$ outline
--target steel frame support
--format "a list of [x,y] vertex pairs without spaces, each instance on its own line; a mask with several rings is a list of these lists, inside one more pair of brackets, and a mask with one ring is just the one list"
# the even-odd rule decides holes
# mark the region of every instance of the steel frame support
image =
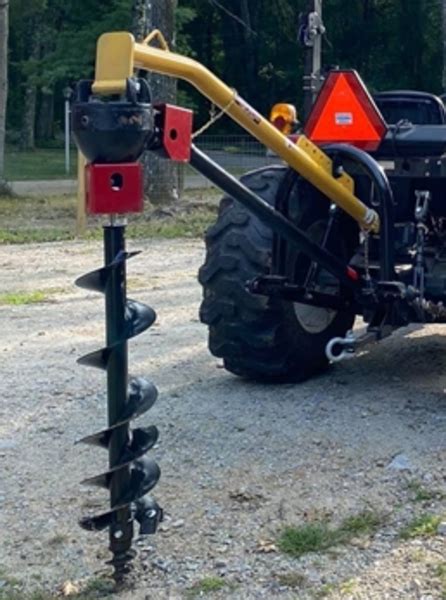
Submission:
[[284,238],[295,247],[306,254],[343,283],[354,290],[360,286],[359,278],[356,272],[345,264],[335,256],[326,251],[309,239],[303,232],[284,216],[213,161],[204,153],[193,145],[191,151],[191,165],[226,193],[232,196],[247,208],[276,233]]

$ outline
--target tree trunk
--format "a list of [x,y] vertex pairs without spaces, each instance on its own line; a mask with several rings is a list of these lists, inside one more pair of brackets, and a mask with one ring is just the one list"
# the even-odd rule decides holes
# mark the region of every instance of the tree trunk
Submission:
[[253,102],[256,97],[257,81],[257,72],[256,47],[254,39],[254,34],[252,28],[252,22],[250,9],[248,0],[241,0],[240,5],[240,9],[241,17],[245,25],[242,29],[245,48],[245,68],[247,91],[248,89],[247,96],[249,102]]
[[[404,66],[403,70],[405,77],[404,85],[407,87],[416,86],[412,89],[422,89],[423,83],[423,76],[422,67],[424,60],[424,54],[426,47],[423,41],[423,27],[425,23],[423,20],[423,14],[421,0],[412,0],[410,3],[405,0],[400,0],[399,7],[399,37],[398,37],[401,53],[401,61]],[[418,47],[414,51],[414,40],[420,40]]]
[[[158,29],[162,32],[170,46],[174,46],[175,26],[175,11],[177,4],[177,0],[134,0],[133,7],[133,33],[140,42],[152,29]],[[148,151],[142,159],[145,172],[145,194],[153,204],[168,204],[179,199],[179,187],[178,166],[171,161],[159,157]],[[147,75],[152,90],[154,103],[175,103],[177,94],[177,84],[175,79],[152,73]]]
[[38,140],[49,140],[54,138],[54,90],[47,88],[43,88],[41,91],[41,95],[39,105],[38,116],[36,126],[36,134]]
[[373,36],[375,32],[373,25],[373,14],[374,4],[373,0],[363,0],[362,22],[363,20],[361,35],[362,39],[362,43],[360,47],[360,54],[361,52],[360,61],[361,69],[360,73],[367,81],[370,71],[371,46],[373,46]]
[[4,164],[5,144],[6,122],[7,95],[8,91],[8,75],[7,71],[8,61],[8,18],[9,0],[0,0],[0,184],[4,179]]
[[29,80],[26,84],[25,89],[24,109],[20,139],[20,146],[21,150],[35,150],[35,131],[36,109],[37,89],[35,83]]
[[[24,108],[21,132],[20,141],[20,146],[22,150],[35,150],[35,131],[36,115],[37,93],[37,86],[35,80],[35,69],[29,69],[30,72],[26,80],[25,87]],[[31,64],[36,63],[40,57],[40,31],[41,23],[39,18],[35,17],[29,19],[28,38],[30,45],[30,55],[28,59]]]
[[236,85],[239,93],[248,99],[248,90],[241,71],[240,48],[243,44],[242,36],[239,24],[231,17],[225,13],[221,13],[222,25],[222,38],[224,50],[223,61],[223,80],[231,82],[232,85]]

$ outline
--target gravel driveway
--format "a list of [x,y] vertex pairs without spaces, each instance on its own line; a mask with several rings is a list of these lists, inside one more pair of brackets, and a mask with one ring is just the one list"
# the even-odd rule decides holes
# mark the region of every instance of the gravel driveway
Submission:
[[[154,493],[168,515],[158,535],[140,541],[134,590],[117,594],[122,599],[177,599],[205,595],[205,583],[221,576],[224,587],[209,597],[235,599],[284,599],[343,598],[403,600],[444,598],[440,578],[446,574],[446,526],[437,535],[401,540],[400,529],[422,513],[446,516],[445,487],[446,431],[446,340],[439,325],[407,330],[317,378],[300,385],[269,386],[245,382],[228,374],[206,349],[206,330],[197,320],[201,292],[195,276],[204,256],[201,241],[140,241],[128,246],[145,251],[129,263],[129,295],[153,306],[159,315],[157,325],[130,343],[130,372],[151,378],[161,390],[158,403],[142,420],[160,427],[160,442],[153,453],[162,467],[162,478]],[[75,581],[101,577],[107,555],[107,535],[86,533],[76,525],[80,515],[106,507],[106,495],[78,485],[81,479],[102,472],[107,456],[98,449],[73,445],[76,440],[105,426],[105,381],[103,373],[76,365],[76,358],[102,345],[104,333],[103,297],[74,287],[74,278],[102,264],[102,246],[95,242],[0,247],[0,292],[43,290],[48,300],[37,304],[0,306],[1,339],[0,422],[0,591],[3,572],[22,581],[27,589],[55,589],[67,580]],[[366,509],[382,516],[382,524],[373,536],[363,536],[325,552],[310,553],[298,559],[280,553],[275,542],[282,527],[322,520],[335,524]]]

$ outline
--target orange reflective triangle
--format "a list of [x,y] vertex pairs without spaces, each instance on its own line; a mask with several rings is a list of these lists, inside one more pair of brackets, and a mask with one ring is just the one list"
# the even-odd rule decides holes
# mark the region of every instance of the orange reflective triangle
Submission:
[[305,126],[305,133],[315,144],[341,142],[352,144],[366,150],[375,150],[379,145],[387,131],[387,126],[382,116],[359,76],[355,71],[332,71],[328,77],[315,103]]

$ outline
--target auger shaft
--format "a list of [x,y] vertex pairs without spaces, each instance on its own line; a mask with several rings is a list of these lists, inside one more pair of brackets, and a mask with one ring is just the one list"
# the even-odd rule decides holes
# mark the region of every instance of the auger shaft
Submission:
[[[106,325],[106,337],[107,347],[111,348],[107,366],[108,416],[109,427],[114,427],[120,420],[128,401],[128,346],[126,338],[126,322],[125,318],[126,302],[126,261],[121,261],[117,267],[111,270],[105,289]],[[115,521],[110,528],[110,550],[116,556],[125,555],[131,546],[133,535],[133,521],[131,517],[129,505],[116,512]],[[125,225],[120,225],[111,224],[104,227],[104,250],[105,266],[113,263],[117,257],[125,252]],[[129,440],[129,423],[127,422],[113,430],[109,445],[109,466],[111,470],[118,465]],[[116,506],[130,486],[130,466],[116,472],[111,481],[110,490],[110,507]]]

